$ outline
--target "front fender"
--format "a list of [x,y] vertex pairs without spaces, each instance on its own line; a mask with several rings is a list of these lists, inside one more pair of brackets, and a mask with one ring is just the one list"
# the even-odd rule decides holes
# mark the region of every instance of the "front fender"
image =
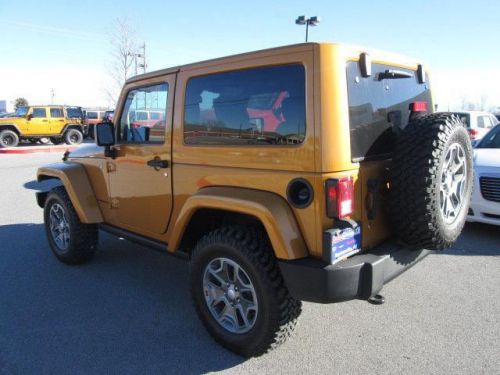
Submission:
[[71,162],[65,162],[63,163],[55,163],[39,168],[37,174],[37,180],[40,182],[48,179],[55,178],[60,180],[64,186],[69,196],[77,214],[81,222],[86,223],[99,223],[103,222],[103,217],[91,185],[84,167],[80,164]]
[[191,218],[198,209],[212,209],[239,213],[253,216],[261,222],[267,233],[277,258],[289,260],[302,258],[309,255],[303,238],[292,211],[286,201],[280,196],[273,193],[255,190],[230,187],[208,187],[201,190],[196,194],[187,199],[178,216],[169,242],[169,249],[173,251],[177,250],[185,230]]

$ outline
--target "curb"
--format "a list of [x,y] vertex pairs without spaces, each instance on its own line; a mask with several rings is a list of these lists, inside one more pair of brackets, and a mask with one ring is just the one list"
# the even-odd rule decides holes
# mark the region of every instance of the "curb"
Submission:
[[4,148],[0,148],[0,154],[18,154],[41,153],[56,153],[58,152],[63,153],[67,150],[72,151],[78,148],[80,146],[24,146],[26,147]]

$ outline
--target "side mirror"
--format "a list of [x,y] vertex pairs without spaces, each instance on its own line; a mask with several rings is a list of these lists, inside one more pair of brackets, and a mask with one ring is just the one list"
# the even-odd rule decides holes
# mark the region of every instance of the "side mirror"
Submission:
[[34,115],[30,114],[28,115],[27,116],[27,120],[29,121],[34,117],[32,116]]
[[95,126],[96,133],[96,137],[97,145],[99,146],[103,146],[107,147],[111,146],[115,144],[115,136],[113,123],[105,122],[99,124]]

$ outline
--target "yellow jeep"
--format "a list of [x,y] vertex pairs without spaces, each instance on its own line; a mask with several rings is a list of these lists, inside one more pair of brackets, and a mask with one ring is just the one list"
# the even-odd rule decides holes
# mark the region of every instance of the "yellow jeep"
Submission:
[[113,123],[107,122],[96,128],[96,143],[65,155],[63,162],[39,168],[37,180],[58,179],[61,186],[37,195],[38,204],[43,207],[48,242],[57,259],[69,264],[84,263],[93,257],[98,243],[99,229],[191,261],[190,285],[196,311],[206,328],[220,344],[243,356],[257,356],[281,344],[291,334],[301,310],[301,301],[328,303],[357,299],[381,302],[380,289],[388,282],[425,257],[432,250],[442,250],[454,243],[464,224],[472,185],[471,143],[458,118],[446,113],[434,113],[427,70],[420,62],[382,52],[334,44],[306,43],[227,57],[148,73],[129,79],[123,89]]
[[83,113],[80,107],[58,106],[51,105],[49,106],[24,106],[17,109],[12,117],[0,119],[0,147],[16,147],[21,140],[27,140],[35,142],[44,138],[50,138],[51,142],[55,144],[65,143],[72,145],[81,143],[86,132],[86,128],[83,122]]

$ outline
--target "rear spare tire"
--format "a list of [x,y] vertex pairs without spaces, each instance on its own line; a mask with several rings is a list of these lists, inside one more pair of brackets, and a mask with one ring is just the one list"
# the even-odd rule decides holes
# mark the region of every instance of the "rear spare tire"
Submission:
[[418,249],[423,248],[435,250],[442,250],[451,246],[458,237],[464,225],[468,209],[472,188],[473,174],[471,142],[467,132],[458,118],[448,113],[437,113],[413,119],[398,138],[391,167],[391,217],[394,234],[406,245]]

